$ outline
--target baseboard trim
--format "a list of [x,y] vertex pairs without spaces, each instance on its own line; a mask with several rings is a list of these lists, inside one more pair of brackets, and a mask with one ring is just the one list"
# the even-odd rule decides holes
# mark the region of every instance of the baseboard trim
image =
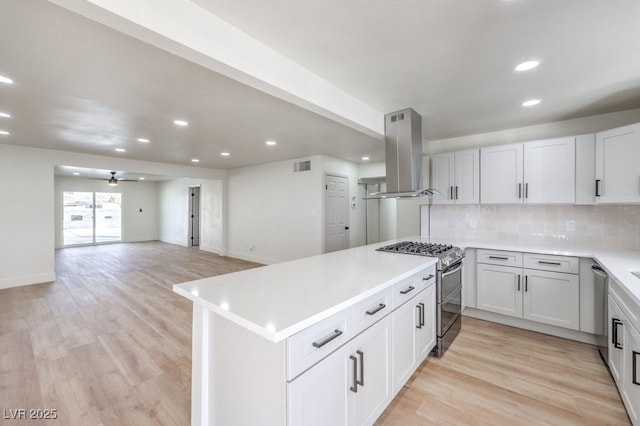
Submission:
[[597,344],[596,336],[592,334],[560,327],[535,322],[526,320],[468,307],[463,310],[463,315],[479,319],[528,330],[580,342],[594,345]]
[[283,262],[280,260],[272,259],[268,258],[264,258],[256,256],[247,255],[242,253],[232,252],[227,252],[226,256],[239,259],[262,264],[267,265]]
[[52,273],[39,274],[5,279],[0,279],[0,289],[4,289],[43,283],[52,282],[56,280],[56,275],[53,271]]

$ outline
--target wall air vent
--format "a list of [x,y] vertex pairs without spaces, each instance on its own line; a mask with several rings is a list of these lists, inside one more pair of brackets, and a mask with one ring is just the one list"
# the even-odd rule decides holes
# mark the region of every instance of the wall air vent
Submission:
[[311,169],[311,163],[310,159],[305,161],[295,162],[293,165],[293,171],[296,172],[310,171]]
[[396,114],[391,116],[391,122],[401,121],[404,120],[404,113],[399,113],[401,114]]

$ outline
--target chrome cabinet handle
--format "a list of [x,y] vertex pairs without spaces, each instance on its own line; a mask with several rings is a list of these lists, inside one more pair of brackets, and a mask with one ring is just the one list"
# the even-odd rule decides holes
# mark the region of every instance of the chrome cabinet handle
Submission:
[[420,312],[420,323],[421,327],[419,328],[422,328],[422,326],[425,326],[425,307],[424,303],[419,303],[420,307],[421,307]]
[[357,388],[358,384],[357,375],[358,360],[355,356],[351,355],[350,356],[351,361],[352,359],[353,365],[353,384],[354,385],[350,386],[350,390],[355,393],[357,393],[358,389]]
[[404,295],[409,293],[415,289],[415,287],[413,286],[409,286],[407,289],[399,291],[401,292],[399,293]]
[[364,355],[362,351],[358,350],[356,352],[358,355],[360,359],[360,363],[359,367],[360,373],[360,381],[356,381],[356,385],[364,386]]
[[517,279],[517,291],[520,291],[521,287],[521,276],[522,275],[518,274]]
[[490,254],[489,259],[502,260],[508,260],[508,257],[496,256],[491,256]]
[[634,351],[632,351],[632,383],[635,385],[640,385],[640,383],[637,378],[637,358],[640,354],[640,352]]
[[620,320],[616,318],[612,318],[612,343],[616,349],[623,349],[622,345],[618,342],[618,326],[624,324]]
[[344,333],[340,330],[335,328],[334,332],[330,335],[319,341],[316,341],[311,344],[316,348],[320,348],[333,340],[343,334]]
[[561,266],[561,263],[559,262],[542,261],[538,261],[539,264],[551,265],[556,266]]
[[387,306],[384,304],[380,303],[377,307],[371,310],[366,311],[366,314],[369,315],[374,315]]
[[421,329],[422,327],[422,320],[421,322],[422,315],[422,311],[421,304],[417,304],[416,307],[418,311],[417,316],[417,323],[416,328]]
[[595,184],[595,196],[597,197],[601,196],[600,191],[600,185],[601,181],[600,179],[596,179]]
[[433,276],[435,275],[431,274],[426,277],[421,278],[425,281],[427,281],[435,277]]

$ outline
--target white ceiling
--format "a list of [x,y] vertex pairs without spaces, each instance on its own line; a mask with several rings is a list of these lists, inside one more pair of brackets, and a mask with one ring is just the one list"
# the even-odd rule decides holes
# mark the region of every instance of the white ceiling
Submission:
[[[305,0],[303,8],[296,0],[193,0],[201,6],[382,113],[411,106],[423,116],[423,136],[431,140],[530,125],[640,107],[640,2],[636,0],[419,0]],[[12,113],[13,119],[0,119],[0,128],[11,131],[0,142],[175,164],[191,164],[191,158],[200,158],[198,166],[225,169],[325,153],[359,163],[363,154],[378,162],[385,157],[381,140],[233,80],[42,0],[0,0],[0,74],[15,79],[15,85],[0,85],[0,111]],[[527,73],[514,73],[513,66],[529,58],[540,59],[540,67]],[[519,103],[530,98],[542,98],[541,105],[523,109]],[[176,128],[171,120],[184,117],[191,123],[187,128]],[[138,136],[151,139],[149,145],[136,142]],[[263,143],[272,138],[279,144],[269,148]],[[128,149],[123,155],[114,152],[116,146]],[[232,152],[229,158],[219,157],[222,150]]]

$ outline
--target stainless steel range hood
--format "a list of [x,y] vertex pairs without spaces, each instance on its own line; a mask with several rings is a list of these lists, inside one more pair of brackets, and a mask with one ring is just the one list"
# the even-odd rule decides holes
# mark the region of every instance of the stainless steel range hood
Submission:
[[410,107],[402,110],[391,113],[385,115],[386,178],[387,191],[368,194],[367,199],[392,198],[419,197],[433,197],[435,190],[422,188],[422,117]]

